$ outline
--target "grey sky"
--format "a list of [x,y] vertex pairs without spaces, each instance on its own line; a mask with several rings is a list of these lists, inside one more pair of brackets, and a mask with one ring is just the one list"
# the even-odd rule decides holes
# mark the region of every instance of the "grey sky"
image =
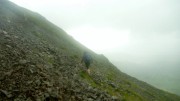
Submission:
[[179,18],[180,14],[179,12],[180,10],[180,6],[179,8],[180,1],[178,0],[77,0],[76,2],[73,0],[57,0],[45,1],[41,2],[41,0],[37,1],[38,0],[33,0],[29,1],[25,0],[11,0],[21,5],[34,11],[36,11],[40,13],[53,22],[66,29],[76,26],[80,26],[86,24],[104,26],[111,26],[123,29],[123,28],[128,29],[139,32],[157,32],[161,32],[174,31],[179,30],[180,22]]
[[[176,85],[170,85],[174,87],[169,87],[169,83],[167,84],[167,80],[172,80],[172,84],[176,81],[180,81],[177,77],[180,77],[180,23],[180,0],[47,0],[10,0],[24,7],[39,13],[44,16],[49,20],[65,30],[71,35],[76,38],[76,35],[80,36],[87,35],[83,37],[88,41],[87,39],[90,35],[94,35],[87,44],[83,44],[85,45],[98,53],[102,53],[109,58],[109,60],[117,66],[123,71],[140,79],[148,82],[163,89],[176,93],[180,95],[180,82],[176,82]],[[117,46],[109,49],[102,48],[102,50],[95,49],[101,46],[104,45],[104,47],[111,47],[108,43]],[[117,33],[121,34],[118,39],[114,40],[113,33]],[[101,42],[99,46],[94,45],[91,40],[97,40],[96,43]],[[166,76],[167,79],[161,82],[154,82]],[[103,40],[103,33],[108,34],[108,36]],[[128,33],[127,43],[121,40],[125,39]],[[69,33],[74,31],[79,32],[79,33],[75,35],[74,33]],[[88,32],[95,32],[92,34],[88,34]],[[86,43],[81,40],[78,41]],[[109,27],[110,30],[106,31]],[[157,77],[153,75],[158,75]],[[124,43],[123,45],[119,44]]]

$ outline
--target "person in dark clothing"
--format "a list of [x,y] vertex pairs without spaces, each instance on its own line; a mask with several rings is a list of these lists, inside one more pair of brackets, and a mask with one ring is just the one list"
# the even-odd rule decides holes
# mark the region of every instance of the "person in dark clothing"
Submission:
[[88,52],[84,52],[81,62],[81,63],[84,62],[87,69],[88,74],[90,74],[90,70],[89,67],[92,62],[92,58],[90,54]]

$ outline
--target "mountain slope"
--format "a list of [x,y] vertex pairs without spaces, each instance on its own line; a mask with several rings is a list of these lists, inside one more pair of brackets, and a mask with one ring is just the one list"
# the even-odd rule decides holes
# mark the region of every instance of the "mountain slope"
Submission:
[[[4,0],[0,0],[0,69],[0,101],[69,101],[114,101],[180,101],[180,97],[173,94],[168,93],[155,88],[150,85],[140,81],[121,72],[113,65],[109,62],[107,58],[102,55],[98,55],[94,53],[76,41],[71,37],[66,34],[63,30],[54,25],[38,14],[17,6],[9,1]],[[91,75],[88,75],[84,70],[84,65],[78,64],[81,60],[82,54],[85,51],[90,52],[94,60],[91,67],[92,71]]]

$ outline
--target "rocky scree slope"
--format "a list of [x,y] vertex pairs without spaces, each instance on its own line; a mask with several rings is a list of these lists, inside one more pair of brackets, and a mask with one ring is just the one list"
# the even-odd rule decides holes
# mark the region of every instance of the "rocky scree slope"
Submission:
[[[78,43],[69,36],[65,34],[65,32],[55,26],[39,15],[37,14],[21,8],[7,1],[3,0],[4,1],[0,1],[0,39],[0,76],[0,101],[7,101],[11,100],[18,101],[44,101],[55,100],[66,101],[70,100],[72,101],[91,100],[95,99],[100,100],[114,100],[111,96],[105,92],[91,86],[80,77],[79,73],[83,68],[83,66],[79,65],[80,57],[79,53],[83,50],[78,50]],[[82,47],[84,46],[79,46],[79,48]]]
[[[76,41],[71,37],[66,34],[63,30],[54,25],[38,14],[17,6],[9,1],[4,0],[0,0],[0,101],[180,101],[180,98],[177,96],[157,89],[147,84],[129,76],[121,72],[109,62],[107,58],[102,55],[98,55],[89,50]],[[79,64],[82,54],[85,50],[90,52],[93,57],[94,61],[92,67],[92,74],[88,75],[84,70],[84,66]]]

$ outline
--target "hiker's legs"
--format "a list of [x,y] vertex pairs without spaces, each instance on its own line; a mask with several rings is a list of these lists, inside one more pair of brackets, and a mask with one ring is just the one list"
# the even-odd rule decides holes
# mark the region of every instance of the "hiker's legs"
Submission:
[[89,75],[90,73],[90,69],[88,67],[87,71]]
[[90,67],[89,69],[90,63],[88,62],[86,63],[87,73],[90,74]]

